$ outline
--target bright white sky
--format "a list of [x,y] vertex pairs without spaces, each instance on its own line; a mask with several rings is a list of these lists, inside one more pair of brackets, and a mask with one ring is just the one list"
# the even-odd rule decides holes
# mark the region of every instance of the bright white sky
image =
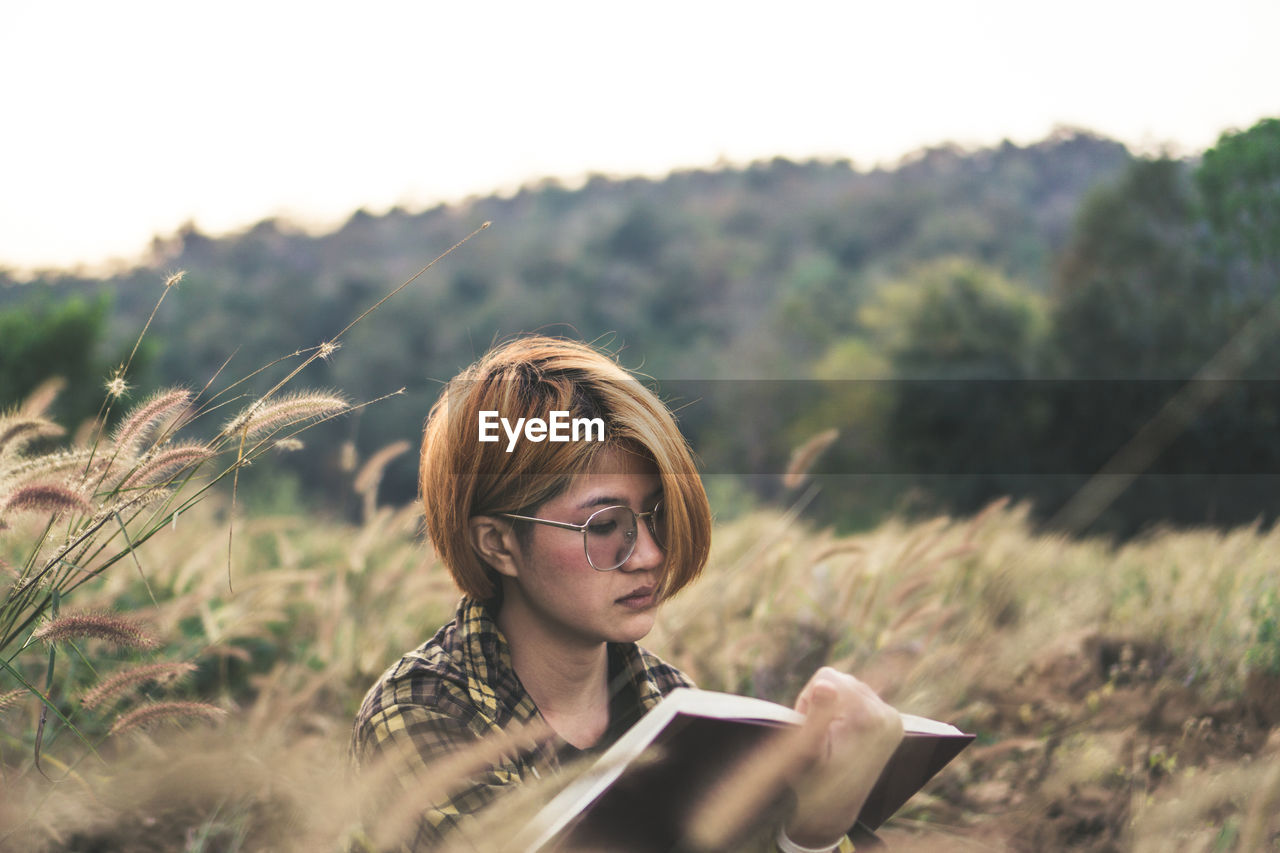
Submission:
[[397,203],[413,208],[519,186],[543,176],[577,179],[591,172],[660,175],[671,169],[768,158],[848,157],[859,167],[893,163],[903,152],[949,140],[967,144],[1035,141],[1059,123],[1087,127],[1146,151],[1166,144],[1185,154],[1211,146],[1221,131],[1280,113],[1280,3],[1275,0],[1078,0],[1072,4],[1001,0],[857,0],[853,2],[714,0],[611,2],[502,1],[220,2],[15,2],[0,5],[0,267],[69,266],[141,255],[153,234],[170,234],[186,220],[215,235],[279,214],[318,228],[337,225],[359,206],[378,213]]

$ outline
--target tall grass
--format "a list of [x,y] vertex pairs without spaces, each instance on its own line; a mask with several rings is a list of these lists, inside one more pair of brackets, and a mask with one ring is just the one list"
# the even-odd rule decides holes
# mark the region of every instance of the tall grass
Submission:
[[[51,784],[84,779],[77,767],[89,756],[105,765],[104,740],[173,720],[220,718],[228,709],[206,702],[153,695],[197,669],[190,655],[226,655],[242,659],[245,651],[225,645],[208,596],[200,601],[198,618],[206,641],[201,649],[184,649],[186,656],[140,663],[137,654],[158,648],[160,635],[132,614],[143,609],[154,620],[163,608],[143,559],[151,560],[148,542],[192,513],[220,482],[230,484],[230,504],[225,506],[225,578],[230,592],[235,551],[235,509],[240,470],[274,448],[297,447],[296,435],[311,425],[357,408],[335,391],[296,391],[291,385],[313,361],[333,356],[343,335],[468,238],[432,261],[325,342],[287,355],[215,390],[221,370],[200,389],[172,388],[152,393],[114,419],[132,393],[129,368],[166,295],[184,276],[170,275],[130,355],[105,382],[105,399],[96,419],[78,431],[68,447],[49,448],[65,431],[44,416],[59,386],[48,382],[24,401],[0,412],[0,675],[2,708],[10,717],[27,704],[37,709],[34,727],[20,733],[5,732],[0,770],[27,778],[36,774]],[[81,604],[88,590],[100,595],[123,566],[136,569],[144,593],[92,609]],[[54,756],[47,748],[75,737],[79,757]],[[249,392],[254,380],[270,382],[265,393]],[[25,763],[12,759],[16,747],[29,756]],[[240,608],[251,602],[250,594],[234,600]]]
[[[1120,843],[1152,847],[1179,834],[1219,837],[1231,817],[1238,849],[1249,819],[1269,838],[1278,830],[1270,811],[1259,819],[1250,797],[1264,781],[1242,750],[1206,751],[1233,723],[1213,707],[1240,701],[1246,650],[1257,641],[1251,601],[1274,581],[1275,530],[1165,532],[1121,547],[1035,534],[1021,509],[997,506],[976,518],[890,523],[860,536],[838,536],[771,509],[718,526],[706,576],[667,605],[647,646],[681,666],[704,687],[753,693],[788,703],[813,667],[829,661],[871,680],[895,705],[973,728],[982,740],[897,822],[900,845],[943,837],[956,844],[986,831],[1014,850],[1045,840],[1025,827],[1052,824],[1055,804],[1096,788],[1127,804],[1116,816]],[[135,730],[116,737],[105,764],[93,762],[54,785],[23,769],[31,760],[13,745],[28,742],[40,709],[28,701],[3,711],[7,831],[31,850],[87,838],[146,839],[175,849],[196,838],[224,849],[310,849],[361,836],[360,788],[343,780],[350,723],[365,689],[385,667],[450,617],[457,594],[442,567],[418,535],[416,510],[377,507],[362,525],[345,525],[300,517],[246,518],[235,541],[236,589],[227,590],[220,500],[197,505],[148,547],[147,590],[137,573],[108,573],[80,593],[82,607],[120,611],[156,596],[149,620],[171,659],[192,661],[196,668],[174,699],[206,702],[230,712],[214,729],[193,721],[177,732]],[[1158,697],[1173,685],[1194,694],[1186,714],[1223,718],[1190,735],[1164,733],[1144,720]],[[1100,671],[1091,652],[1100,638],[1136,643],[1160,670],[1140,675]],[[77,745],[60,735],[46,746],[46,761],[74,762]],[[1191,792],[1206,799],[1202,807],[1177,809]]]

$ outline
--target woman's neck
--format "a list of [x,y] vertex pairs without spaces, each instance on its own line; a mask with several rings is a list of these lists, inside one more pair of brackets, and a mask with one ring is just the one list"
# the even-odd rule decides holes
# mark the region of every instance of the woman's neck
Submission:
[[592,746],[607,729],[609,718],[608,673],[608,652],[605,642],[587,640],[556,631],[533,613],[517,593],[505,596],[496,620],[510,648],[513,669],[545,719],[566,741],[581,748]]

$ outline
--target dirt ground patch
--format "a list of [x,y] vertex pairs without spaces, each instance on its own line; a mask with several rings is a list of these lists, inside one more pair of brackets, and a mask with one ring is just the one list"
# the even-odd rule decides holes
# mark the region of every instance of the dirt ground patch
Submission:
[[[894,850],[965,849],[1116,851],[1135,847],[1132,827],[1138,811],[1154,808],[1168,798],[1187,797],[1187,779],[1214,779],[1258,763],[1280,763],[1280,732],[1272,735],[1280,694],[1276,679],[1254,676],[1241,698],[1223,702],[1200,694],[1187,672],[1164,646],[1143,639],[1090,633],[1070,638],[1003,684],[997,678],[978,686],[966,722],[980,732],[1000,732],[999,740],[977,743],[957,759],[884,835]],[[1186,831],[1226,844],[1212,849],[1234,849],[1247,803],[1239,803],[1234,816],[1212,808],[1188,810]],[[1262,838],[1270,845],[1280,838],[1280,818],[1263,814]]]

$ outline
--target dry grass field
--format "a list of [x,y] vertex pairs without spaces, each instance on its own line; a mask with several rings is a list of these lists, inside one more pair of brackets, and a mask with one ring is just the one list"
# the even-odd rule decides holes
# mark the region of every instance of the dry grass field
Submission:
[[[889,523],[863,535],[837,536],[775,508],[717,525],[712,561],[701,580],[666,605],[647,646],[681,667],[703,687],[753,694],[788,703],[815,666],[827,662],[858,675],[903,710],[946,719],[980,738],[883,831],[895,850],[1275,850],[1280,836],[1280,679],[1278,530],[1158,532],[1122,546],[1034,534],[1021,508],[996,504],[975,518]],[[134,631],[152,641],[128,647],[105,627],[51,636],[47,614],[5,649],[0,682],[0,848],[19,850],[334,850],[361,836],[362,786],[346,775],[345,752],[351,721],[364,691],[388,664],[430,635],[450,615],[458,593],[418,533],[416,509],[375,506],[377,471],[364,471],[365,523],[354,525],[301,516],[240,518],[229,546],[226,494],[216,493],[156,526],[147,543],[60,602],[61,613]],[[48,513],[12,514],[0,544],[7,601],[22,585],[26,547],[48,525]]]

